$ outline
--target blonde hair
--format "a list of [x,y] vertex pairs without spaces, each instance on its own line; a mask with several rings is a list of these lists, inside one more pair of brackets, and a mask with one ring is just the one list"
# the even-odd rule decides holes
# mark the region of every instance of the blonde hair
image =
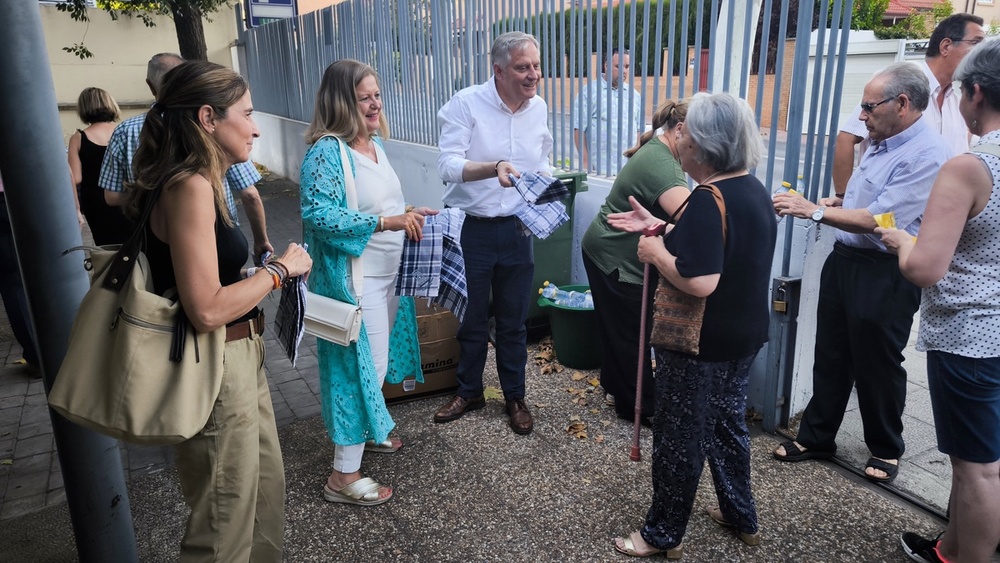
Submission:
[[630,158],[645,144],[655,136],[658,129],[671,130],[686,119],[688,107],[688,100],[684,99],[676,101],[667,99],[657,108],[653,115],[652,128],[641,135],[637,144],[623,152],[624,157]]
[[126,187],[126,212],[134,218],[140,215],[146,194],[159,187],[169,188],[196,174],[203,174],[213,186],[217,213],[227,226],[232,226],[233,222],[226,200],[223,179],[228,166],[225,151],[212,136],[201,126],[198,114],[201,107],[209,105],[220,118],[225,118],[229,108],[243,97],[249,89],[246,81],[232,70],[207,61],[189,61],[178,66],[166,74],[158,100],[146,115],[135,156],[132,163],[135,181]]
[[77,102],[77,114],[82,122],[88,124],[119,121],[120,116],[120,108],[112,96],[105,90],[94,87],[87,87],[79,94]]
[[[378,83],[378,73],[370,66],[359,61],[351,59],[342,59],[329,65],[325,71],[316,98],[314,115],[305,133],[306,142],[311,145],[325,135],[332,135],[349,143],[367,131],[363,114],[357,103],[356,88],[366,77],[373,76]],[[379,124],[378,135],[386,140],[389,135],[389,127],[383,110],[379,115]]]

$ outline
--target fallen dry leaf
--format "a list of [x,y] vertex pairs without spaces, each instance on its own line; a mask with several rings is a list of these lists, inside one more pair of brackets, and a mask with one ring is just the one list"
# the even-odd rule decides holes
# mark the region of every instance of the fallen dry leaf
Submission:
[[539,408],[544,408],[548,407],[548,404],[542,403],[536,403],[535,402],[534,407]]
[[593,414],[597,414],[601,411],[597,410],[599,409],[594,408],[590,409],[590,413]]
[[603,434],[599,434],[594,437],[594,441],[597,443],[602,443],[606,440],[605,439]]
[[484,397],[486,400],[497,399],[503,399],[503,392],[498,388],[489,386],[484,389]]
[[550,350],[540,350],[534,355],[535,359],[543,360],[546,361],[550,361],[554,359],[554,353]]
[[609,420],[600,420],[600,422],[603,426],[607,427],[608,426],[613,422]]
[[591,386],[595,387],[595,388],[600,386],[600,381],[598,378],[594,377],[590,379],[589,378],[588,382]]
[[586,378],[586,375],[578,371],[577,371],[573,373],[571,377],[573,381],[580,381]]

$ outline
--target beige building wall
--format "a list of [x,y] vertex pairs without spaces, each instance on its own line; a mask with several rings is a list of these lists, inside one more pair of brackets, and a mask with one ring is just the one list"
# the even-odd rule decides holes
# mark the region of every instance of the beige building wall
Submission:
[[[987,33],[990,33],[992,27],[1000,28],[1000,1],[996,0],[975,0],[975,4],[973,12],[984,19],[984,25],[987,29]],[[953,4],[958,12],[960,2],[953,0]],[[969,0],[970,5],[973,0]]]
[[[179,51],[173,20],[165,16],[155,18],[156,26],[148,29],[140,19],[121,18],[113,22],[107,13],[99,9],[89,9],[90,22],[77,22],[51,4],[39,4],[40,12],[64,137],[67,142],[73,131],[84,126],[76,115],[76,99],[84,88],[92,86],[107,90],[123,108],[123,119],[144,111],[152,104],[152,96],[145,82],[146,66],[150,56],[162,52],[175,52]],[[235,10],[231,7],[209,15],[211,22],[205,21],[204,26],[209,60],[228,67],[234,67],[230,47],[235,43],[237,30]],[[83,60],[61,49],[83,42],[95,57]]]

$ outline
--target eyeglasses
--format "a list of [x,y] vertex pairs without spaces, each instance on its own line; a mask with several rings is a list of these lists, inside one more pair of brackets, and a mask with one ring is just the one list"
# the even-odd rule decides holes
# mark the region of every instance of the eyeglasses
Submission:
[[864,102],[860,104],[861,109],[870,114],[874,111],[875,108],[883,104],[896,99],[897,96],[892,96],[876,103],[864,103]]
[[984,41],[984,38],[977,37],[972,39],[952,39],[952,42],[956,43],[961,42],[968,42],[974,47]]

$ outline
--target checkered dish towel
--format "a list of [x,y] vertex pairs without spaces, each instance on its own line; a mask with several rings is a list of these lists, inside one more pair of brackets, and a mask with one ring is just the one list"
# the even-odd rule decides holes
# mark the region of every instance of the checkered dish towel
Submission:
[[434,302],[446,307],[462,322],[467,307],[468,297],[463,255],[460,242],[465,213],[457,208],[441,209],[439,215],[426,215],[422,239],[419,243],[405,238],[395,291],[396,295],[406,295],[416,297],[432,297]]

